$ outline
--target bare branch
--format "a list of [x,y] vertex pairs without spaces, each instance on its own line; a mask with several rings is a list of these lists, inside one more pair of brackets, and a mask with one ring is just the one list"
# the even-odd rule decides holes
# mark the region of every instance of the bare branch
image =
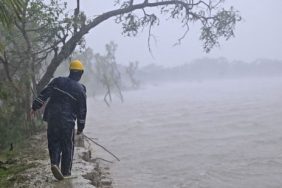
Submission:
[[[147,26],[145,23],[141,24],[143,20],[138,18],[134,15],[132,13],[137,10],[141,10],[145,8],[164,7],[161,9],[162,13],[170,13],[172,17],[174,16],[179,17],[183,15],[187,21],[193,21],[191,22],[199,21],[203,24],[201,38],[204,42],[204,49],[208,52],[213,46],[217,44],[217,39],[222,36],[228,39],[232,34],[233,30],[232,29],[238,20],[238,15],[232,10],[228,15],[226,11],[224,15],[220,14],[216,15],[212,15],[206,16],[203,11],[196,12],[191,10],[195,7],[203,6],[210,11],[215,8],[211,3],[207,3],[202,0],[195,2],[193,0],[189,0],[184,1],[180,0],[173,0],[150,2],[146,0],[139,4],[133,4],[129,7],[130,1],[126,1],[118,9],[106,12],[96,17],[87,24],[81,26],[80,30],[73,34],[73,36],[66,42],[58,53],[51,62],[42,78],[38,84],[38,87],[42,89],[49,81],[52,77],[55,71],[62,61],[68,57],[73,51],[78,44],[82,37],[86,34],[93,28],[112,17],[116,17],[116,22],[121,23],[125,17],[128,22],[131,18],[132,24],[136,24],[131,30],[127,27],[124,28],[129,30],[126,32],[138,32],[139,27],[149,26],[149,31],[151,34],[152,20],[147,19]],[[174,12],[163,9],[170,6],[176,11]],[[224,24],[220,25],[221,21],[231,18],[232,22],[224,21]],[[115,5],[121,4],[119,0],[116,0]],[[213,35],[218,35],[217,38],[211,38],[215,36]],[[185,38],[187,30],[183,35]],[[219,4],[222,0],[218,2]]]
[[80,0],[77,0],[77,6],[74,11],[74,33],[77,33],[78,25],[78,18],[80,10]]
[[149,28],[147,42],[148,48],[150,53],[153,58],[154,58],[154,57],[151,47],[151,38],[154,38],[156,40],[154,36],[151,32],[152,27],[152,23],[151,25],[150,23]]
[[189,25],[187,22],[185,25],[186,27],[185,32],[183,34],[173,46],[181,45],[182,40],[185,38],[188,33],[190,28],[189,29]]

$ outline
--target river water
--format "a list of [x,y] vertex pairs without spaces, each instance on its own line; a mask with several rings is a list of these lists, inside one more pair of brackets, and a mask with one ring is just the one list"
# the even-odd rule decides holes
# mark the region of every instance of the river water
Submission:
[[[116,162],[111,168],[115,188],[229,188],[254,187],[259,188],[282,187],[282,79],[244,80],[214,81],[156,85],[144,87],[137,91],[124,92],[125,102],[121,104],[116,97],[110,109],[105,104],[100,98],[87,100],[89,110],[87,123],[86,134],[99,138],[99,142],[121,158],[121,162]],[[110,156],[104,153],[103,158],[114,160]]]

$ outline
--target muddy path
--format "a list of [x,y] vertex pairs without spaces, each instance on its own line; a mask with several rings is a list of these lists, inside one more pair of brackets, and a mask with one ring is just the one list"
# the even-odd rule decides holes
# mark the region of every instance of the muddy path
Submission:
[[82,136],[76,138],[76,142],[72,172],[73,178],[57,181],[53,176],[50,169],[50,163],[48,155],[46,134],[42,133],[32,137],[27,142],[13,158],[13,165],[7,166],[7,170],[15,168],[19,166],[26,167],[23,171],[7,176],[4,182],[1,186],[19,188],[79,188],[77,187],[91,188],[95,187],[100,188],[112,188],[112,181],[110,173],[109,163],[99,158],[95,158],[95,148],[86,141],[82,134]]

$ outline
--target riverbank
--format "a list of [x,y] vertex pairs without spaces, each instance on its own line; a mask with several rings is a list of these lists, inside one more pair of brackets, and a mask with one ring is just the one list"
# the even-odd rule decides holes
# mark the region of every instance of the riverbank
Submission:
[[110,176],[109,167],[108,163],[98,158],[94,158],[95,154],[95,151],[92,145],[85,141],[83,135],[76,138],[76,144],[72,172],[73,178],[61,181],[57,181],[53,176],[50,170],[50,164],[48,154],[46,133],[42,133],[32,137],[19,145],[14,147],[13,151],[8,151],[1,155],[0,160],[0,187],[31,188],[67,188],[71,187],[76,188],[76,187],[93,188],[93,187],[100,188],[112,188],[112,180]]

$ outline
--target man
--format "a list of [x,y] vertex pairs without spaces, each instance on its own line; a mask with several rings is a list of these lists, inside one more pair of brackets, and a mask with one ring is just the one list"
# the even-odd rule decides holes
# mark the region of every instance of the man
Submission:
[[[77,118],[77,133],[78,135],[82,133],[85,126],[85,121],[87,109],[86,104],[86,90],[85,86],[79,83],[84,70],[83,64],[78,60],[75,60],[70,63],[70,73],[68,77],[58,77],[54,79],[42,90],[37,98],[33,101],[32,108],[32,114],[34,114],[36,110],[40,109],[47,100],[48,100],[44,113],[43,118],[48,124],[47,136],[48,140],[48,146],[51,163],[51,171],[56,179],[61,180],[71,175],[74,146],[74,132],[75,122]],[[61,170],[58,168],[61,163]]]

